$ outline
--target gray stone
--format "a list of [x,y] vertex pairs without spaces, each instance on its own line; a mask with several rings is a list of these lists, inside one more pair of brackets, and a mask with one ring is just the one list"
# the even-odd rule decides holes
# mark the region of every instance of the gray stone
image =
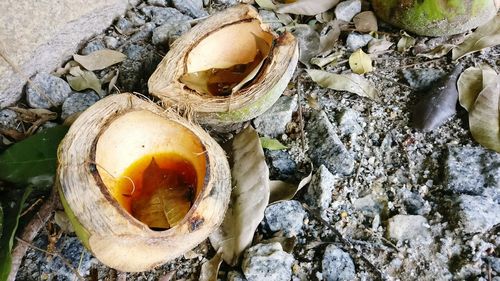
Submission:
[[203,0],[172,0],[172,2],[173,6],[183,13],[195,18],[203,17],[208,16],[208,12],[206,12],[203,8]]
[[492,270],[493,270],[499,274],[500,274],[500,257],[498,257],[488,256],[487,259],[491,266]]
[[179,37],[183,34],[187,32],[191,27],[188,22],[180,22],[178,23],[167,23],[162,25],[158,27],[153,30],[152,40],[153,44],[158,45],[164,45],[168,46],[170,41],[171,42]]
[[242,263],[242,269],[246,279],[250,281],[260,281],[264,280],[269,281],[287,281],[291,279],[292,273],[291,269],[294,259],[292,255],[283,251],[280,243],[276,242],[275,243],[261,244],[254,245],[245,251]]
[[42,0],[38,1],[24,0],[1,0],[0,5],[0,42],[4,42],[3,50],[7,57],[22,70],[23,75],[19,75],[5,60],[0,59],[0,109],[12,105],[18,101],[22,95],[22,89],[26,82],[25,77],[30,77],[37,73],[48,73],[60,66],[61,62],[70,59],[72,54],[76,53],[83,41],[91,37],[109,27],[114,18],[125,12],[128,4],[127,0],[111,0],[107,1],[91,0],[62,0],[58,1]]
[[448,189],[457,194],[482,195],[490,197],[496,202],[500,204],[500,154],[492,151],[487,150],[481,147],[469,147],[450,145],[448,148],[448,156],[445,167],[446,185]]
[[119,41],[115,37],[109,36],[105,36],[103,40],[107,48],[112,49],[116,49],[118,47]]
[[236,5],[240,3],[238,0],[213,0],[212,3],[214,3],[216,5],[229,6]]
[[329,170],[323,165],[321,165],[313,176],[309,184],[305,198],[306,201],[312,208],[319,209],[322,217],[325,218],[325,211],[329,206],[332,200],[332,193],[338,178],[331,174]]
[[354,51],[367,45],[373,38],[371,35],[367,34],[361,34],[353,32],[348,35],[346,41],[346,46],[347,46],[349,50]]
[[497,224],[500,224],[500,204],[494,202],[491,198],[482,196],[460,195],[458,201],[460,210],[458,216],[465,233],[483,233],[487,231]]
[[374,217],[383,213],[387,205],[387,202],[381,198],[379,198],[375,195],[374,194],[370,194],[363,197],[356,199],[353,203],[354,208],[355,208],[359,211],[360,211],[365,215],[369,217]]
[[259,14],[261,17],[264,23],[265,23],[275,30],[280,28],[284,25],[281,23],[280,23],[278,18],[274,12],[272,11],[261,9],[263,10],[259,10]]
[[398,193],[400,199],[405,207],[406,212],[411,215],[425,215],[429,213],[430,211],[430,206],[427,205],[425,200],[420,195],[420,194],[409,191],[411,190],[405,189],[401,189]]
[[284,180],[295,179],[297,166],[295,162],[291,157],[289,153],[283,150],[276,150],[274,151],[265,149],[265,153],[266,159],[269,165],[271,178],[275,179]]
[[354,161],[351,155],[339,138],[332,123],[328,119],[327,114],[323,111],[313,113],[306,128],[308,138],[310,146],[308,153],[315,166],[325,165],[330,172],[348,175],[353,172],[354,165]]
[[87,55],[96,51],[100,50],[105,49],[105,47],[102,41],[98,39],[95,39],[86,44],[85,46],[80,52],[81,55]]
[[149,5],[162,7],[166,7],[167,5],[167,1],[165,0],[147,0],[147,4]]
[[165,7],[147,6],[140,9],[144,14],[150,17],[152,22],[158,26],[167,23],[178,23],[192,20],[192,18],[188,16],[183,14],[175,8]]
[[132,29],[133,25],[133,23],[128,19],[124,17],[120,17],[115,24],[116,27],[123,33],[129,33],[130,29]]
[[10,109],[2,109],[4,110],[0,110],[0,128],[9,129],[18,129],[20,122],[17,118],[17,113],[14,111]]
[[58,77],[45,73],[39,73],[32,78],[32,83],[37,86],[33,86],[30,82],[26,89],[26,97],[28,105],[33,108],[42,108],[47,109],[53,107],[57,107],[61,105],[66,99],[72,91],[68,83],[62,79]]
[[299,57],[299,61],[306,65],[310,65],[310,60],[318,54],[320,46],[320,38],[319,34],[315,29],[308,25],[297,25],[292,31],[293,35],[297,38],[300,51]]
[[358,111],[351,109],[344,109],[337,117],[338,127],[342,135],[352,134],[356,134],[357,135],[362,133],[363,129],[360,123],[360,114]]
[[72,94],[71,96],[66,99],[62,106],[61,119],[65,119],[71,115],[85,110],[92,105],[97,102],[100,98],[94,91],[86,91],[88,92],[76,93]]
[[122,51],[127,55],[127,59],[120,65],[120,74],[118,78],[118,84],[123,91],[128,91],[147,92],[147,80],[161,60],[161,57],[154,51],[152,51],[151,46],[146,47],[135,44],[130,44]]
[[242,273],[241,273],[237,271],[230,271],[227,275],[227,281],[247,281]]
[[302,230],[304,218],[306,213],[300,203],[300,202],[293,200],[286,200],[271,205],[266,208],[264,217],[267,226],[272,232],[283,231],[283,233],[286,237],[290,237],[297,236]]
[[295,111],[297,106],[297,97],[281,96],[273,106],[268,110],[261,115],[254,119],[254,124],[256,129],[260,134],[265,135],[271,137],[276,137],[284,133],[286,126],[291,120],[293,111]]
[[404,78],[410,86],[416,90],[421,91],[428,89],[432,86],[432,84],[436,82],[445,75],[444,71],[438,69],[428,68],[423,69],[404,69],[402,72]]
[[350,22],[355,15],[361,12],[361,1],[359,0],[349,0],[347,1],[343,1],[338,4],[335,9],[335,13],[336,19],[341,20],[346,22]]
[[146,22],[142,15],[139,15],[133,11],[128,11],[126,14],[127,18],[130,20],[134,27],[138,27],[144,25]]
[[427,242],[430,237],[430,232],[428,223],[426,218],[422,216],[418,215],[396,215],[388,220],[387,233],[389,238],[401,242],[406,240],[415,241],[421,240]]
[[349,254],[334,245],[328,245],[325,250],[322,262],[323,280],[328,281],[347,281],[354,280],[356,275],[354,264],[352,259]]

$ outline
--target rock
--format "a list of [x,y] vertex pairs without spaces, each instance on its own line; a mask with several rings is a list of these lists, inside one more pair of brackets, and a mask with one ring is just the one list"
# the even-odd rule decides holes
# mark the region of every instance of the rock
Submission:
[[130,20],[134,27],[138,27],[144,25],[146,22],[143,16],[141,15],[139,15],[133,11],[128,11],[126,14],[127,18]]
[[350,51],[354,51],[367,45],[373,38],[371,35],[367,34],[361,34],[353,32],[348,35],[346,41],[346,45]]
[[174,7],[176,8],[183,13],[188,15],[194,18],[196,18],[208,16],[208,14],[203,8],[203,0],[171,0]]
[[239,0],[213,0],[212,3],[216,5],[226,6],[230,6],[239,4],[240,3]]
[[344,109],[337,117],[338,127],[342,135],[353,134],[357,135],[362,133],[363,129],[360,123],[360,114],[358,111],[351,109]]
[[274,12],[272,11],[261,9],[263,10],[259,10],[259,14],[264,22],[268,23],[269,26],[274,30],[275,30],[282,27],[283,25],[284,24],[280,23],[278,18]]
[[26,97],[28,105],[33,108],[41,108],[48,109],[52,107],[57,107],[61,105],[66,99],[72,91],[68,83],[62,79],[58,77],[45,73],[39,73],[32,78],[32,83],[37,86],[34,86],[29,83],[26,89]]
[[493,201],[491,198],[482,196],[460,195],[458,199],[459,209],[458,219],[463,227],[464,232],[469,234],[476,233],[483,233],[487,231],[497,224],[500,224],[500,204]]
[[132,22],[129,19],[122,17],[120,18],[119,18],[115,24],[116,27],[123,33],[129,33],[133,26]]
[[260,281],[264,280],[269,281],[283,281],[291,279],[292,272],[291,268],[294,261],[293,256],[283,251],[280,243],[276,242],[275,243],[261,244],[254,245],[245,251],[242,263],[242,269],[246,279],[249,281]]
[[418,215],[396,215],[388,220],[388,224],[387,229],[388,237],[394,240],[402,242],[406,240],[415,241],[421,240],[424,241],[428,241],[430,237],[430,232],[428,223],[426,218],[422,216]]
[[158,26],[166,23],[170,23],[174,24],[186,21],[192,20],[192,18],[179,12],[176,8],[165,7],[145,6],[141,10],[144,14],[150,17],[152,22]]
[[94,91],[90,90],[85,92],[79,93],[75,93],[66,99],[62,106],[61,119],[65,119],[71,115],[83,111],[98,101],[100,98]]
[[119,42],[115,37],[109,36],[105,36],[104,38],[104,42],[107,48],[112,49],[116,49],[118,46]]
[[295,179],[297,165],[291,157],[289,153],[283,150],[277,150],[273,151],[265,149],[265,154],[270,170],[270,177],[273,179],[284,180]]
[[264,218],[267,226],[272,232],[283,231],[283,233],[286,237],[290,237],[297,236],[302,230],[304,218],[306,213],[300,203],[300,202],[293,200],[286,200],[271,205],[266,208]]
[[152,51],[151,46],[146,47],[135,44],[131,44],[124,48],[124,54],[127,54],[127,59],[119,66],[120,74],[118,78],[118,83],[123,91],[128,91],[147,92],[147,80],[161,60],[161,58],[156,52]]
[[166,0],[147,0],[147,4],[149,5],[162,7],[166,7],[167,5],[167,4]]
[[446,73],[442,70],[430,68],[423,69],[404,69],[402,72],[404,78],[411,87],[418,91],[422,91],[430,88],[434,82],[436,82],[443,77]]
[[338,4],[335,9],[335,13],[336,19],[341,20],[346,22],[350,22],[355,15],[361,12],[361,1],[359,0],[349,0],[347,1],[343,1]]
[[241,273],[237,271],[230,271],[227,275],[227,281],[247,281],[242,273]]
[[370,194],[363,197],[354,200],[353,204],[354,208],[361,212],[365,215],[369,217],[374,217],[382,214],[385,210],[387,206],[387,201],[382,198],[380,198],[373,194]]
[[500,154],[492,151],[487,150],[481,147],[469,147],[450,145],[448,148],[448,156],[445,167],[446,185],[448,189],[457,194],[482,195],[490,197],[496,202],[500,204]]
[[186,32],[191,28],[190,24],[187,22],[181,22],[179,23],[167,23],[160,26],[154,29],[152,39],[153,44],[158,45],[164,45],[169,46],[169,41],[172,42]]
[[334,245],[328,245],[325,250],[322,262],[323,280],[328,281],[349,281],[355,279],[355,269],[353,261],[349,254]]
[[398,193],[399,196],[401,201],[402,201],[404,206],[407,213],[411,215],[425,215],[429,213],[430,211],[430,206],[427,205],[425,200],[420,195],[420,194],[409,191],[411,190],[405,189],[401,189]]
[[310,60],[318,54],[320,46],[320,38],[319,33],[315,29],[308,25],[298,25],[291,31],[298,41],[298,45],[300,50],[299,55],[299,61],[306,65],[310,65]]
[[335,128],[328,118],[324,111],[319,111],[321,112],[314,113],[308,123],[306,129],[310,147],[308,152],[314,165],[318,167],[323,164],[330,172],[348,175],[353,172],[354,162],[353,158],[339,138],[335,132]]
[[96,51],[100,50],[105,49],[105,47],[102,41],[98,39],[95,39],[86,44],[85,46],[80,52],[81,55],[87,55]]
[[297,96],[290,97],[286,96],[281,96],[273,106],[268,110],[261,115],[254,119],[254,124],[256,129],[260,134],[265,135],[271,137],[276,137],[284,133],[286,126],[291,120],[293,111],[295,111],[297,106]]
[[325,218],[325,211],[329,206],[332,200],[332,193],[338,178],[331,174],[329,170],[323,165],[321,165],[313,176],[309,184],[305,198],[308,205],[320,211],[322,217]]
[[17,118],[17,113],[14,111],[10,109],[2,109],[4,110],[0,110],[0,128],[10,129],[14,129],[18,130],[21,123]]
[[[125,12],[129,1],[117,0],[104,1],[94,0],[32,1],[28,0],[2,0],[0,4],[0,42],[8,43],[3,45],[4,53],[23,71],[23,75],[30,77],[37,73],[48,73],[59,67],[62,62],[70,58],[72,54],[76,53],[82,42],[109,27],[115,18]],[[24,77],[19,76],[9,64],[2,59],[0,63],[0,108],[12,105],[20,99],[25,81]]]

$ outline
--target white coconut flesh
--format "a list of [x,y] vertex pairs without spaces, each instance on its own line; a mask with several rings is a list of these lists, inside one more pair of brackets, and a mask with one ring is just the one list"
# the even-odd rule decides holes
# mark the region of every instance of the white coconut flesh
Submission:
[[203,95],[216,96],[225,96],[233,94],[242,88],[258,74],[270,52],[272,47],[274,36],[269,32],[264,30],[259,19],[253,19],[234,23],[223,27],[209,34],[192,48],[187,55],[185,69],[186,73],[180,77],[180,82],[184,83],[187,87]]
[[[104,131],[97,141],[95,153],[95,160],[98,172],[106,189],[122,208],[153,229],[162,230],[170,228],[181,221],[191,208],[191,204],[200,193],[205,182],[207,161],[204,147],[197,136],[187,128],[176,122],[168,120],[150,112],[141,110],[127,113],[116,118]],[[191,198],[191,190],[180,188],[177,178],[182,172],[191,172],[179,170],[194,167],[194,173],[188,173],[195,179],[187,179],[194,184]],[[169,156],[184,165],[177,169],[161,167],[160,159],[168,160]],[[158,182],[156,186],[147,185],[148,180]],[[153,166],[157,168],[153,174],[147,173]],[[127,174],[131,167],[137,167],[132,174]],[[177,181],[168,186],[170,177]],[[149,191],[145,188],[153,189]]]

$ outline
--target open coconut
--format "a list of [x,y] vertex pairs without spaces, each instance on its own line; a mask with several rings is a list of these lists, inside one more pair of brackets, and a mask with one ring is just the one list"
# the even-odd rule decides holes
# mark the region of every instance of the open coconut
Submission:
[[108,97],[96,103],[79,116],[59,146],[57,182],[61,200],[78,236],[95,257],[108,266],[123,271],[145,271],[181,255],[203,241],[222,221],[229,199],[231,186],[229,165],[222,149],[204,130],[171,112],[130,94],[121,94]]
[[286,87],[292,76],[298,60],[298,48],[296,40],[291,34],[286,32],[279,36],[273,33],[267,25],[263,24],[256,10],[248,5],[238,5],[213,15],[179,38],[173,45],[149,80],[148,85],[150,93],[170,105],[175,105],[194,112],[198,122],[205,124],[229,124],[249,120],[261,114],[274,104]]

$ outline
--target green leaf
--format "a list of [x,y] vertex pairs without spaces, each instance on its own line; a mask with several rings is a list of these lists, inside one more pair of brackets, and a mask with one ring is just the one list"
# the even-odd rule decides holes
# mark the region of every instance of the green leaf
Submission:
[[19,222],[19,218],[24,204],[28,196],[31,192],[31,187],[28,187],[25,191],[21,199],[11,208],[6,208],[5,213],[5,220],[3,223],[3,234],[0,240],[0,281],[5,281],[8,277],[11,270],[12,263],[12,259],[11,252],[14,242],[14,238],[18,227]]
[[283,145],[282,143],[275,139],[273,139],[266,137],[261,137],[260,140],[262,147],[266,149],[273,150],[280,150],[287,149],[287,146]]
[[32,184],[36,185],[40,183],[47,183],[48,179],[52,183],[56,171],[57,149],[59,144],[69,128],[65,126],[58,126],[47,129],[28,138],[10,147],[0,155],[0,179],[17,184]]

